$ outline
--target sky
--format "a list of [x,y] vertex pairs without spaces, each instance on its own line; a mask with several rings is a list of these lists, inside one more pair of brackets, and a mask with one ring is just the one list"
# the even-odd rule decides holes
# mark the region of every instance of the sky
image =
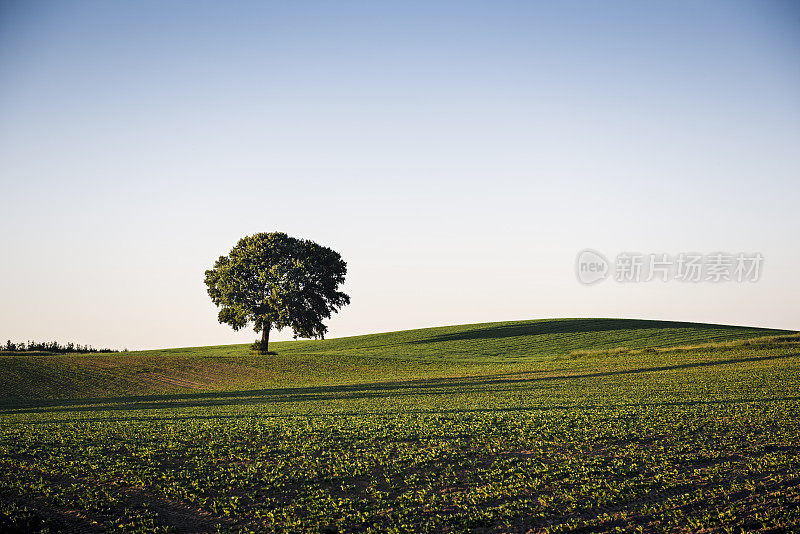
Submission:
[[[327,321],[330,337],[442,325],[556,317],[619,317],[693,321],[800,329],[800,9],[791,1],[668,2],[332,2],[4,1],[0,8],[0,338],[13,340],[57,340],[133,349],[246,343],[257,334],[220,325],[203,281],[205,272],[244,235],[279,230],[335,249],[349,265],[345,289],[353,302]],[[659,281],[622,283],[614,279],[615,258],[621,253],[676,254],[759,253],[764,257],[757,281]],[[587,286],[576,278],[576,255],[588,247],[609,258],[610,277]],[[285,330],[270,339],[292,339]]]

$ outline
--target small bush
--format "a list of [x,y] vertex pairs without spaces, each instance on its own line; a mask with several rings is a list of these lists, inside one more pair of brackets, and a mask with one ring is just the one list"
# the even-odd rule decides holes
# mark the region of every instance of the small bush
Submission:
[[277,353],[273,351],[268,351],[265,347],[260,340],[256,340],[252,345],[251,343],[250,349],[255,352],[262,355],[277,355]]

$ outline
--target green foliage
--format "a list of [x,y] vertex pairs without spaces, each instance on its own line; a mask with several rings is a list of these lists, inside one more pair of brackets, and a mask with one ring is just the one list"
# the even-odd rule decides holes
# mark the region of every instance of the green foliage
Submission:
[[117,350],[106,348],[96,349],[90,345],[82,345],[69,342],[63,345],[57,341],[47,342],[40,342],[32,341],[15,343],[8,339],[6,344],[0,347],[0,352],[36,352],[59,353],[79,353],[83,354],[96,352],[105,353],[118,352]]
[[[741,342],[752,337],[780,333],[774,330],[691,323],[613,319],[548,319],[440,327],[325,340],[276,342],[271,345],[281,356],[266,360],[253,354],[249,345],[218,346],[75,356],[67,355],[0,354],[0,399],[51,397],[84,397],[118,395],[135,395],[275,387],[323,385],[483,374],[487,365],[499,373],[559,368],[565,358],[569,365],[593,368],[599,355],[591,352],[575,354],[578,350],[601,351],[622,346],[637,350],[662,349],[713,342]],[[644,361],[661,361],[652,354],[645,354]],[[701,354],[707,349],[697,349],[686,354]]]
[[0,500],[0,531],[9,534],[28,534],[35,533],[46,534],[49,530],[47,523],[41,516],[18,501],[14,500]]
[[[585,349],[621,346],[680,346],[706,339],[734,339],[744,331],[697,325],[584,320],[478,325],[360,337],[360,349],[349,339],[284,343],[280,357],[268,365],[239,346],[91,357],[99,372],[92,380],[102,384],[100,369],[119,380],[153,372],[176,379],[206,367],[209,361],[235,375],[250,365],[258,372],[238,389],[218,387],[237,383],[219,376],[216,390],[181,389],[167,394],[57,398],[7,398],[0,406],[0,530],[16,524],[19,531],[222,532],[666,532],[797,531],[800,524],[800,356],[789,335],[771,344],[725,344],[674,351],[571,354],[578,344],[572,327],[584,329]],[[542,343],[551,348],[527,357],[459,353],[447,345],[481,342],[483,349],[511,345],[505,333],[527,347]],[[86,357],[43,357],[66,366]],[[41,363],[40,357],[18,356],[13,360]],[[120,369],[107,367],[113,357],[123,358]],[[0,375],[8,374],[10,358],[0,364]],[[71,370],[73,380],[88,367]],[[377,342],[394,343],[393,353]],[[639,339],[630,335],[638,324]]]
[[257,234],[242,238],[227,256],[220,256],[213,269],[205,272],[205,280],[210,298],[220,309],[218,319],[238,330],[252,323],[256,332],[267,332],[271,329],[291,328],[296,337],[323,338],[328,328],[321,322],[349,302],[349,296],[338,290],[346,275],[346,264],[338,253],[308,240],[296,239],[279,232]]

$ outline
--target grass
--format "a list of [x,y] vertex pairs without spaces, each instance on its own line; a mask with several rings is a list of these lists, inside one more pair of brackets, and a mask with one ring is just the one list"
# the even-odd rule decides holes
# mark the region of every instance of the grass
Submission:
[[793,333],[723,326],[606,319],[578,319],[467,325],[310,342],[274,343],[278,356],[254,356],[245,345],[82,356],[3,355],[0,380],[0,531],[173,532],[454,532],[681,531],[796,530],[800,527],[800,359]]
[[607,319],[553,319],[548,320],[489,323],[432,328],[314,341],[275,342],[269,346],[278,356],[255,355],[247,344],[88,355],[56,354],[0,353],[0,400],[60,397],[123,395],[137,395],[202,390],[252,389],[267,385],[276,387],[357,383],[368,381],[483,374],[489,371],[510,372],[553,360],[578,351],[602,351],[624,346],[629,350],[676,347],[689,344],[727,342],[782,333],[774,330],[718,325],[644,320]]

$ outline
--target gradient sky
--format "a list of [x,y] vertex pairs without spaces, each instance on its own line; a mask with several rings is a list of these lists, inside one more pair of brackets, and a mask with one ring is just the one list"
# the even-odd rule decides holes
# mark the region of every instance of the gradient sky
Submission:
[[[335,248],[349,264],[346,289],[353,301],[329,322],[330,337],[447,324],[552,317],[639,317],[800,329],[800,11],[793,2],[145,2],[5,2],[0,7],[0,200],[3,210],[0,238],[0,337],[4,340],[52,339],[131,349],[250,342],[257,334],[218,324],[202,275],[245,234],[279,230]],[[602,283],[588,288],[576,282],[575,255],[588,246],[612,257],[619,252],[760,252],[765,256],[762,280],[750,284]]]

